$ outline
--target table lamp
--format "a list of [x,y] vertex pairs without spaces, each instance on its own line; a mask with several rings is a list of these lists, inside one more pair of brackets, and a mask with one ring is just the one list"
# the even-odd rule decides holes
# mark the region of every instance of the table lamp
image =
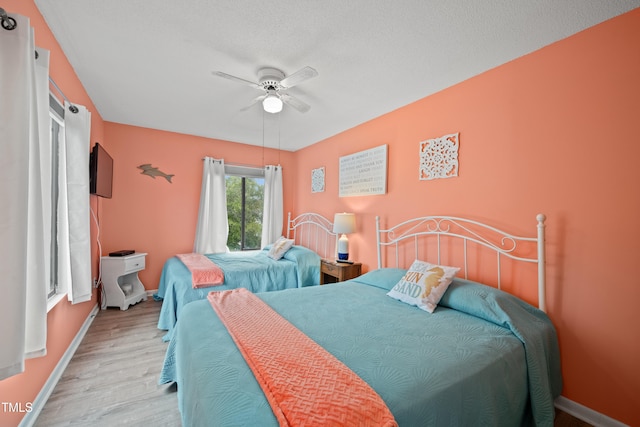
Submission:
[[334,219],[333,232],[337,234],[341,234],[340,238],[337,241],[337,254],[339,260],[348,260],[349,255],[348,246],[348,239],[346,234],[355,232],[356,230],[355,214],[351,213],[336,213]]

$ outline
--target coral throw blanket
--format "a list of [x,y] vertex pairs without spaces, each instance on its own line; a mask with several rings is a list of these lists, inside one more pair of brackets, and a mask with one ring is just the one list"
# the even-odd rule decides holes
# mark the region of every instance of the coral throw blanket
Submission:
[[197,288],[209,286],[219,285],[224,283],[224,274],[221,268],[204,255],[196,253],[190,253],[188,254],[180,254],[176,255],[190,271],[192,275],[192,284],[193,288]]
[[364,381],[341,362],[304,334],[251,292],[243,288],[209,293],[208,300],[226,327],[253,372],[281,426],[398,426],[393,416],[380,396]]

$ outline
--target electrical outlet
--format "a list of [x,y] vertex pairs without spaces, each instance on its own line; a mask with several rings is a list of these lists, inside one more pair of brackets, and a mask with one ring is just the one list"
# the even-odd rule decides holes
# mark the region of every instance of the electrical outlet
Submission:
[[96,277],[95,276],[92,280],[93,286],[95,288],[99,287],[98,286],[98,282]]

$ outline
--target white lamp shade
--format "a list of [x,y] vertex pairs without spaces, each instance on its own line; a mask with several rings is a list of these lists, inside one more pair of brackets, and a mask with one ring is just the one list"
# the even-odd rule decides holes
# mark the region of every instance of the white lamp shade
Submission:
[[356,227],[355,214],[351,213],[336,213],[334,219],[333,232],[339,234],[345,234],[352,233],[356,231]]
[[281,99],[276,95],[270,93],[263,101],[263,107],[266,112],[273,113],[279,113],[283,107],[283,103]]

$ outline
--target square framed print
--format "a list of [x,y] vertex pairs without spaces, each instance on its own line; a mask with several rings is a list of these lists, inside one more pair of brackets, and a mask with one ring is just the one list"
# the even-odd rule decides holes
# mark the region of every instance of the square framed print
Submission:
[[458,176],[459,162],[458,164],[459,133],[455,133],[432,139],[419,142],[420,157],[419,180],[430,180],[442,178],[448,178]]

